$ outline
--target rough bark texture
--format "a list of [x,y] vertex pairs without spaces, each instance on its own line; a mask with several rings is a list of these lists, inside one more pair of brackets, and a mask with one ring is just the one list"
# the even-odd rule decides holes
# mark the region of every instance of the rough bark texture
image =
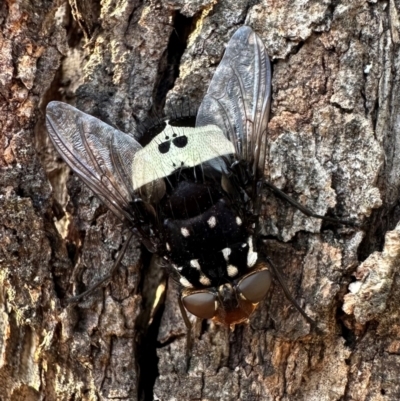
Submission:
[[[330,0],[254,1],[227,0],[93,1],[8,0],[0,3],[0,394],[1,400],[139,400],[398,400],[400,396],[400,307],[400,212],[399,203],[400,179],[400,1]],[[170,284],[137,242],[133,242],[112,282],[76,306],[66,306],[65,300],[89,286],[110,269],[127,234],[117,220],[65,166],[50,145],[43,124],[43,110],[49,100],[64,100],[124,131],[133,133],[140,122],[163,109],[165,101],[174,104],[183,96],[198,105],[232,33],[243,24],[250,25],[260,35],[273,62],[273,96],[266,175],[271,182],[318,213],[355,219],[366,226],[358,229],[328,225],[307,217],[270,194],[265,193],[265,251],[284,272],[291,292],[323,330],[323,334],[314,333],[277,286],[249,322],[231,332],[207,322],[197,326],[190,370],[185,372],[185,328],[178,309],[176,288]],[[167,288],[154,306],[157,289]]]

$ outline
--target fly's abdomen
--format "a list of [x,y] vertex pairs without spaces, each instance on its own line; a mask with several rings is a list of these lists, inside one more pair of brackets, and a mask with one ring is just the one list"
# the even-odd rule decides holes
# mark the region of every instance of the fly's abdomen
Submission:
[[164,237],[166,241],[167,258],[171,261],[173,266],[182,277],[181,282],[184,286],[197,288],[213,286],[218,286],[224,283],[229,282],[245,273],[249,267],[249,254],[251,262],[257,256],[252,247],[252,242],[241,218],[225,199],[220,198],[215,204],[199,215],[188,219],[167,219],[164,224]]

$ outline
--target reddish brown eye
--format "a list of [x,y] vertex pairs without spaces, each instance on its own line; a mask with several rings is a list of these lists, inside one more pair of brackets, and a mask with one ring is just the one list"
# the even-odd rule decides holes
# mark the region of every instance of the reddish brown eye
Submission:
[[249,301],[253,303],[257,303],[261,301],[267,294],[269,290],[271,283],[272,278],[271,274],[268,270],[261,270],[253,273],[242,279],[237,286],[238,291]]
[[213,293],[207,292],[198,292],[183,297],[182,300],[183,304],[188,311],[194,315],[203,319],[209,319],[214,316],[216,311],[216,307],[215,303],[216,297]]

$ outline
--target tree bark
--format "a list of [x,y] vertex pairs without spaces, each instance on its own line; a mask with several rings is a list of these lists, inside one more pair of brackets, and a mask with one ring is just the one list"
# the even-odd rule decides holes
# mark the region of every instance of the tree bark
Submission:
[[[400,0],[374,1],[251,1],[229,0],[92,1],[8,0],[0,4],[0,269],[0,399],[5,400],[247,400],[398,400],[400,396],[400,315],[400,205],[400,40]],[[167,107],[178,107],[183,98],[198,106],[233,32],[243,24],[250,25],[263,40],[273,65],[273,94],[265,175],[269,181],[317,213],[357,221],[363,227],[356,228],[324,223],[306,216],[266,190],[263,205],[265,254],[283,271],[292,294],[319,326],[321,334],[312,329],[285,297],[278,283],[247,324],[230,331],[207,321],[195,326],[195,339],[189,371],[185,370],[185,328],[177,303],[178,290],[136,239],[132,241],[112,282],[75,305],[67,305],[68,298],[82,292],[109,271],[129,233],[77,177],[70,173],[50,144],[44,125],[44,109],[49,100],[64,100],[125,132],[139,132],[141,124]]]

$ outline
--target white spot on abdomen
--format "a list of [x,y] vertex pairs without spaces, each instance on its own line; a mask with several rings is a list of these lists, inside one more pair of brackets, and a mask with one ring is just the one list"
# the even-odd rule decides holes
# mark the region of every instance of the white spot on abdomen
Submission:
[[249,236],[248,240],[248,244],[251,252],[253,249],[253,243],[252,236]]
[[238,273],[238,268],[236,266],[232,265],[228,265],[227,268],[227,272],[229,277],[235,277]]
[[182,272],[182,267],[180,266],[175,265],[177,264],[172,264],[172,267],[176,270],[180,272],[181,270]]
[[253,252],[249,251],[247,257],[247,264],[249,268],[252,267],[253,267],[257,260],[258,256],[257,252]]
[[180,280],[180,284],[185,287],[188,288],[193,288],[193,286],[185,277],[181,277]]
[[242,221],[238,215],[236,218],[236,222],[238,226],[242,225]]
[[199,280],[202,285],[206,286],[210,286],[211,284],[211,280],[203,274],[202,274]]
[[168,242],[166,242],[166,247],[167,251],[170,251],[171,250],[170,246]]
[[221,251],[223,254],[223,256],[226,261],[228,261],[229,257],[229,256],[231,253],[231,249],[229,248],[225,248]]
[[186,237],[190,236],[190,232],[189,231],[186,227],[182,227],[181,230],[181,234],[185,237]]
[[198,259],[194,259],[190,261],[190,263],[191,267],[195,268],[199,270],[201,269],[200,265],[198,261]]
[[253,249],[253,242],[252,237],[251,235],[248,239],[249,251],[248,250],[247,260],[247,264],[249,268],[252,267],[256,263],[258,256],[257,252],[254,252]]
[[207,221],[208,224],[210,228],[214,228],[216,225],[216,220],[215,216],[211,216]]

